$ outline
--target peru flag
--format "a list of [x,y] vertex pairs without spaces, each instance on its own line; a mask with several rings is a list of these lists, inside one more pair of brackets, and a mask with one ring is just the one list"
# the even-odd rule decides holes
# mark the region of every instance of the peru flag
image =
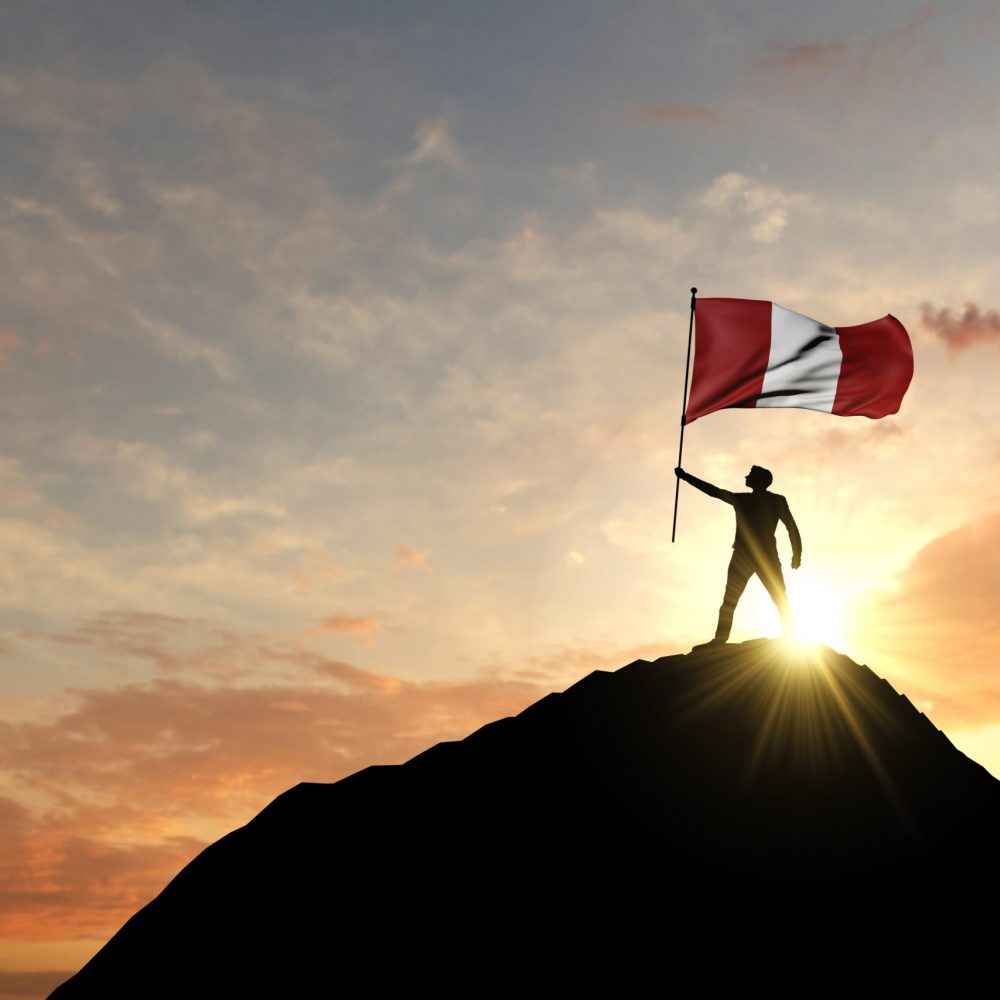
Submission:
[[858,415],[878,418],[897,412],[913,375],[913,351],[905,327],[891,315],[859,326],[834,328],[767,301],[707,297],[696,301],[695,316],[696,343],[691,389],[685,413],[685,423],[720,409],[731,407],[795,407],[812,409],[843,416]]

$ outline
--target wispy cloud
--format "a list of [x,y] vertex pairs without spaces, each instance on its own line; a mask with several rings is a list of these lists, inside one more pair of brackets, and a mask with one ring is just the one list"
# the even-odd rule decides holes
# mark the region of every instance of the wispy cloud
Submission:
[[816,74],[826,74],[844,62],[849,50],[845,42],[840,41],[825,44],[813,43],[783,44],[774,46],[773,51],[759,62],[760,68],[769,71],[774,71]]
[[138,310],[134,310],[132,315],[137,327],[166,357],[182,362],[202,363],[210,367],[221,380],[231,382],[236,380],[236,367],[229,354],[218,346],[203,341],[168,322],[155,319]]
[[109,662],[142,664],[164,674],[186,673],[204,678],[231,678],[254,669],[245,663],[254,653],[253,643],[231,628],[207,621],[160,613],[123,609],[103,612],[70,628],[54,630],[19,630],[19,639],[30,642],[42,642],[71,647],[87,647],[98,651]]
[[641,124],[654,125],[723,125],[729,122],[729,117],[720,110],[704,105],[666,102],[643,104],[633,112],[633,119]]
[[466,161],[453,136],[447,121],[442,118],[433,118],[420,123],[415,132],[416,147],[403,162],[413,165],[426,164],[434,164],[447,167],[458,173],[465,173],[468,169]]
[[23,340],[9,327],[0,325],[0,366],[8,363],[11,355],[23,345]]
[[431,553],[431,549],[424,549],[416,548],[405,545],[399,545],[396,550],[396,560],[398,565],[407,568],[423,570],[429,570],[431,567],[427,564],[427,560]]
[[355,636],[367,636],[382,629],[382,621],[375,616],[361,616],[345,614],[335,614],[323,620],[320,625],[321,630],[334,633]]
[[939,17],[932,7],[926,6],[901,21],[881,28],[863,30],[838,39],[820,42],[775,42],[757,64],[758,73],[784,86],[794,83],[800,87],[836,84],[854,89],[887,86],[897,88],[926,81],[940,66],[942,58],[939,43],[928,28]]
[[166,514],[181,517],[192,524],[204,524],[241,515],[259,516],[267,520],[281,520],[286,514],[285,508],[259,491],[257,496],[220,490],[209,483],[207,478],[165,448],[146,441],[129,440],[123,436],[116,440],[99,438],[80,432],[69,441],[78,462],[84,465],[100,464],[108,468],[122,490],[131,495],[162,507]]

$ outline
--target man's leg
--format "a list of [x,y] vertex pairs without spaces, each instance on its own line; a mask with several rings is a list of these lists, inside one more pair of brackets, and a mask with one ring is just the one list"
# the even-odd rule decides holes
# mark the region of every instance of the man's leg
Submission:
[[735,608],[754,569],[752,561],[745,555],[734,551],[728,570],[726,587],[723,603],[720,608],[715,640],[721,642],[727,642],[731,631]]
[[783,634],[787,637],[794,637],[795,633],[794,621],[787,595],[780,562],[776,559],[762,563],[757,568],[758,575],[776,606],[781,618]]

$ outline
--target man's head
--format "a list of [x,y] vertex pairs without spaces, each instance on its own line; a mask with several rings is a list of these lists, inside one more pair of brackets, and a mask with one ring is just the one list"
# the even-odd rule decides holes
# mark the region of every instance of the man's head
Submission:
[[773,482],[773,474],[768,470],[754,464],[745,479],[746,485],[753,490],[766,490]]

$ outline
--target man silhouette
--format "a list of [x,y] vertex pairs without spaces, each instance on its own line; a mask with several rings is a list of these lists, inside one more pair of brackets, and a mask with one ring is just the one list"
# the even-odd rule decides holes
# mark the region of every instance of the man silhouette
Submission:
[[772,472],[754,464],[744,481],[752,493],[734,493],[705,482],[677,467],[676,476],[709,495],[734,506],[736,518],[736,532],[723,602],[714,639],[703,645],[722,644],[728,641],[736,605],[750,577],[756,573],[776,605],[781,617],[783,631],[786,636],[793,634],[794,628],[776,545],[775,532],[779,520],[785,524],[792,547],[792,569],[798,569],[801,559],[801,538],[785,497],[768,491],[773,479]]

